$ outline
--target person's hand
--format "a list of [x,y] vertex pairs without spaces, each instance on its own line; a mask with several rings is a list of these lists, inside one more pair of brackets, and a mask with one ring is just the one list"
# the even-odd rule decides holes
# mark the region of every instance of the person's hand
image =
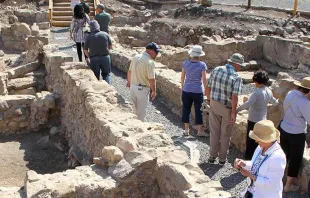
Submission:
[[88,66],[90,66],[90,60],[91,59],[87,58],[85,59]]
[[153,91],[151,93],[151,100],[154,100],[156,97],[156,93],[157,92]]
[[236,112],[231,111],[233,112],[231,112],[230,124],[233,124],[231,125],[235,124],[236,118]]
[[126,86],[128,88],[130,88],[130,83],[131,82],[127,81]]
[[242,169],[241,167],[240,172],[243,176],[248,177],[252,179],[254,176],[251,172],[243,168]]
[[70,40],[73,40],[72,34],[71,32],[69,38],[70,36]]
[[306,140],[305,143],[305,148],[308,148],[308,145]]
[[245,167],[246,165],[244,161],[244,160],[237,158],[236,157],[234,164],[234,168],[239,169],[241,168],[239,167]]

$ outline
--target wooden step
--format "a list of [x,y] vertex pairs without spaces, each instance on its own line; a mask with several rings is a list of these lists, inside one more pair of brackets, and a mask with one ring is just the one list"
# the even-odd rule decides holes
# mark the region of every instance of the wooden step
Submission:
[[53,0],[54,3],[69,2],[70,4],[71,0]]
[[53,7],[71,7],[71,3],[69,2],[54,2],[53,5]]
[[[53,11],[72,11],[71,8],[72,7],[53,7]],[[90,7],[90,11],[94,11],[96,9],[94,7]]]
[[[71,11],[53,11],[53,16],[72,16],[73,14],[73,12]],[[91,11],[89,15],[93,16],[94,15],[94,11]]]
[[52,19],[54,21],[71,21],[72,20],[72,16],[53,16]]
[[52,20],[52,24],[51,22],[52,26],[57,27],[69,27],[71,23],[71,21],[58,21]]

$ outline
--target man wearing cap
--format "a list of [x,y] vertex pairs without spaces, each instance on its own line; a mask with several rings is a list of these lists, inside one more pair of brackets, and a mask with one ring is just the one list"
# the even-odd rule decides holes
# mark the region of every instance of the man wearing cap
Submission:
[[146,109],[148,104],[150,92],[151,90],[151,99],[154,100],[156,96],[156,90],[155,69],[155,65],[154,60],[160,51],[160,47],[156,43],[152,42],[146,46],[146,51],[141,54],[136,55],[132,60],[127,75],[127,84],[126,86],[130,88],[130,93],[132,101],[134,105],[134,111],[137,116],[139,120],[144,121],[146,114]]
[[96,20],[92,20],[89,25],[90,27],[90,33],[85,40],[84,48],[84,52],[87,58],[86,59],[87,62],[90,63],[90,67],[99,81],[100,77],[100,71],[102,77],[106,82],[110,84],[110,83],[111,62],[109,52],[112,48],[112,44],[110,36],[105,32],[100,31],[100,28],[98,23]]
[[307,96],[310,91],[310,77],[304,77],[301,82],[293,82],[297,87],[297,89],[288,92],[284,100],[283,105],[284,113],[283,118],[279,126],[279,130],[281,133],[280,140],[280,144],[283,150],[286,155],[288,163],[287,180],[284,189],[285,192],[296,191],[300,188],[294,184],[294,181],[298,175],[300,167],[302,162],[304,150],[306,143],[306,138],[307,126],[310,122],[310,102]]
[[217,67],[213,70],[207,83],[207,97],[210,102],[209,120],[210,130],[210,157],[208,161],[210,163],[214,163],[217,157],[219,157],[219,164],[224,165],[226,161],[227,152],[229,148],[232,129],[234,123],[236,118],[236,109],[238,101],[238,96],[241,92],[242,88],[242,80],[240,76],[237,72],[241,70],[241,67],[245,66],[244,63],[244,57],[238,53],[234,53],[230,59],[228,59],[228,63],[224,66]]
[[105,6],[102,4],[98,4],[96,8],[96,13],[97,13],[95,17],[95,20],[97,20],[100,26],[100,31],[103,31],[109,33],[109,25],[111,21],[111,17],[112,18],[110,14],[106,12],[105,11]]

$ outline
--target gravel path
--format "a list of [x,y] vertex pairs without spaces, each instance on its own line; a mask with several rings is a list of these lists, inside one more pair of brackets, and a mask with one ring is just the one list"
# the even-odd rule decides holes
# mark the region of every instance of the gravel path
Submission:
[[[206,163],[209,155],[208,153],[209,149],[209,138],[199,138],[195,136],[192,131],[192,135],[186,139],[196,144],[200,152],[200,166],[205,173],[207,175],[214,180],[219,180],[224,188],[224,190],[229,191],[233,195],[237,197],[241,194],[240,193],[246,186],[245,178],[232,167],[232,164],[236,157],[242,157],[242,154],[240,152],[233,148],[230,149],[230,153],[228,157],[228,163],[225,164],[225,166],[220,166],[217,164],[210,164]],[[183,129],[183,125],[180,121],[179,117],[172,113],[172,111],[163,105],[164,101],[159,97],[147,107],[147,114],[146,121],[158,122],[164,125],[164,131],[168,134],[175,140],[182,137]],[[126,79],[126,74],[123,72],[112,67],[111,82],[112,86],[114,86],[118,92],[125,100],[130,101],[129,90],[125,87]],[[52,43],[56,43],[60,44],[62,50],[71,55],[74,56],[74,60],[77,60],[77,55],[74,49],[72,41],[68,41],[67,37],[69,32],[63,31],[60,31],[52,33]],[[302,198],[302,196],[298,195],[300,193],[295,193],[293,194],[285,194],[283,198]],[[53,29],[56,30],[61,30],[59,29]]]
[[[252,0],[252,5],[257,6],[266,6],[280,8],[289,9],[293,9],[294,1],[295,0]],[[235,4],[246,5],[248,4],[248,0],[213,0],[214,3],[220,3]],[[298,3],[298,9],[301,10],[310,11],[310,0],[299,0]]]

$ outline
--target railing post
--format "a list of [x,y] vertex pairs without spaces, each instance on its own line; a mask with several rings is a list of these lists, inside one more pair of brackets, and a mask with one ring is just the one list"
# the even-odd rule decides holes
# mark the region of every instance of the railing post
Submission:
[[295,0],[294,3],[294,5],[293,14],[296,15],[297,11],[298,0]]

